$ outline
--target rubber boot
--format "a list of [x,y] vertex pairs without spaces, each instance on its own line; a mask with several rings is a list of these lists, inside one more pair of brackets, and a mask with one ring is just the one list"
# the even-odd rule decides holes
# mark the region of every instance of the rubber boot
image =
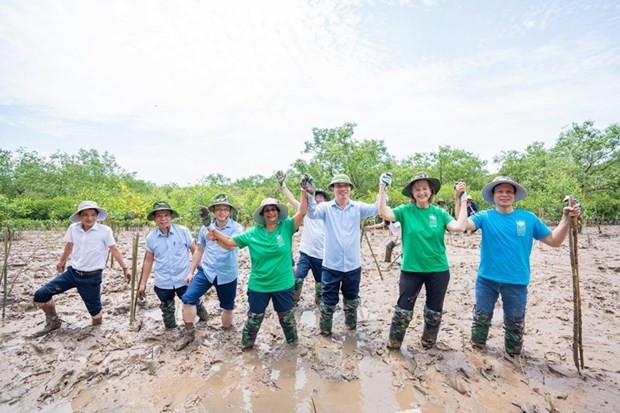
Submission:
[[207,321],[208,319],[208,314],[207,310],[204,305],[203,302],[198,302],[197,306],[196,304],[197,317],[198,316],[200,321]]
[[471,330],[471,342],[473,347],[479,349],[486,349],[486,342],[488,337],[489,329],[491,325],[492,318],[493,314],[488,314],[481,311],[474,306],[472,314],[473,318]]
[[248,319],[247,319],[242,332],[242,341],[241,339],[242,350],[251,349],[254,345],[257,335],[259,331],[265,315],[264,313],[256,314],[248,312]]
[[326,305],[321,302],[320,309],[320,335],[328,336],[332,334],[333,315],[336,310],[336,305]]
[[435,346],[438,334],[440,327],[442,316],[442,312],[438,312],[431,309],[425,306],[424,311],[424,328],[421,340],[421,344],[425,349],[429,349]]
[[287,343],[291,345],[296,345],[298,340],[297,332],[297,328],[294,311],[287,311],[278,313],[279,322],[282,327]]
[[301,297],[304,279],[295,277],[294,289],[293,296],[293,300],[295,304],[295,305],[299,302]]
[[172,329],[177,327],[175,312],[175,305],[174,300],[166,302],[160,302],[160,308],[162,312],[162,316],[164,324],[166,329]]
[[315,282],[315,304],[318,306],[320,306],[322,299],[323,294],[322,293],[322,287],[321,282]]
[[186,323],[186,329],[184,334],[174,346],[174,350],[178,351],[182,350],[194,341],[195,337],[195,329],[193,323]]
[[413,310],[408,310],[395,306],[395,310],[392,319],[387,347],[391,349],[400,349],[407,329],[412,319],[413,315]]
[[524,329],[524,318],[512,318],[505,315],[504,316],[505,344],[505,349],[508,354],[512,356],[518,355],[522,352]]
[[360,301],[359,297],[352,300],[344,299],[344,304],[345,324],[347,328],[351,330],[356,329],[357,325],[357,311]]
[[389,241],[386,246],[385,257],[384,262],[391,262],[391,258],[393,249],[395,247],[395,243],[393,241]]

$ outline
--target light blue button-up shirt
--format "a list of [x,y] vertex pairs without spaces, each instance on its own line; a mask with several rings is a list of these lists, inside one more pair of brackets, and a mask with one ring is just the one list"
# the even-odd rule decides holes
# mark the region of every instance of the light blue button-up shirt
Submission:
[[155,286],[164,289],[175,289],[184,286],[191,265],[189,248],[195,243],[189,230],[183,226],[172,224],[167,237],[163,234],[159,228],[155,228],[146,238],[146,250],[154,255]]
[[316,204],[314,197],[308,197],[308,211],[307,216],[311,219],[319,219],[325,222],[325,244],[323,258],[323,267],[336,271],[347,272],[361,267],[361,248],[360,244],[361,230],[361,220],[378,214],[379,208],[378,202],[371,204],[350,200],[344,208],[337,205],[335,200]]
[[[201,266],[208,279],[212,284],[217,275],[218,285],[228,284],[238,278],[238,247],[232,250],[228,250],[211,241],[206,238],[207,228],[203,226],[200,230],[198,240],[198,245],[202,245],[205,249],[201,262]],[[242,232],[243,228],[240,224],[229,218],[223,227],[218,226],[216,220],[214,223],[220,232],[231,237],[234,235]]]

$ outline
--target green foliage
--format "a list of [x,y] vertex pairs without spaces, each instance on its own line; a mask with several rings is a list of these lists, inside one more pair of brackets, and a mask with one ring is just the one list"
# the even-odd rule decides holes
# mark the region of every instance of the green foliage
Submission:
[[[232,181],[218,173],[205,176],[195,185],[180,188],[176,183],[159,186],[136,178],[119,166],[113,155],[92,150],[81,150],[72,155],[58,152],[48,158],[21,148],[14,152],[0,149],[0,224],[18,229],[64,227],[81,200],[94,200],[109,211],[108,223],[114,227],[152,225],[145,220],[154,201],[166,200],[180,215],[177,222],[194,230],[199,229],[198,207],[208,206],[217,194],[224,193],[230,197],[238,212],[234,218],[246,227],[253,225],[252,213],[264,198],[271,197],[286,201],[274,176],[255,175]],[[528,197],[516,206],[533,211],[544,210],[545,218],[554,222],[560,217],[563,197],[571,193],[584,204],[586,220],[618,221],[620,213],[620,127],[616,122],[602,131],[594,128],[593,122],[586,121],[562,132],[554,146],[548,150],[541,142],[534,142],[522,152],[512,151],[502,152],[493,160],[502,166],[497,175],[508,175],[522,184],[528,191]],[[486,171],[486,163],[475,154],[458,148],[443,146],[431,153],[416,153],[399,161],[390,155],[382,139],[359,140],[354,137],[355,123],[346,123],[339,127],[312,130],[312,136],[305,144],[302,156],[288,167],[287,184],[293,193],[299,196],[299,179],[303,173],[311,174],[319,188],[326,190],[333,176],[338,173],[348,174],[355,186],[351,197],[372,203],[377,195],[379,174],[386,171],[392,172],[394,180],[389,192],[391,206],[410,202],[400,191],[417,172],[425,172],[443,182],[439,194],[453,208],[454,181],[465,180],[469,191],[481,209],[492,207],[480,198],[481,188],[494,177]]]

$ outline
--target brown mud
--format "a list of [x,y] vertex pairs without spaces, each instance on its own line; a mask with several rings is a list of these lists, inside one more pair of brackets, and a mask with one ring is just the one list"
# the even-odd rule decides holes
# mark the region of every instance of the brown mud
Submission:
[[[213,289],[204,298],[211,317],[199,325],[195,342],[178,353],[171,348],[183,330],[165,331],[150,279],[147,300],[138,307],[137,322],[129,324],[130,291],[117,265],[104,271],[103,299],[106,316],[103,325],[94,327],[76,291],[59,295],[56,301],[63,327],[39,339],[30,335],[44,324],[43,313],[32,305],[32,292],[52,277],[63,247],[62,232],[24,232],[13,242],[8,266],[9,282],[16,280],[7,303],[5,320],[0,327],[0,412],[270,412],[584,412],[620,412],[620,226],[586,227],[579,240],[579,247],[585,368],[579,373],[572,362],[573,298],[568,242],[556,250],[535,242],[532,257],[532,280],[529,291],[524,354],[516,359],[504,354],[501,305],[496,308],[487,353],[471,350],[469,336],[476,270],[479,256],[479,235],[451,235],[446,238],[452,273],[437,347],[427,351],[420,344],[424,292],[420,296],[401,351],[389,351],[385,346],[394,304],[397,300],[399,269],[382,261],[389,231],[371,231],[368,236],[381,268],[382,280],[367,243],[363,242],[363,275],[358,331],[346,331],[342,309],[335,314],[333,338],[318,336],[318,312],[313,299],[314,285],[311,274],[306,280],[301,301],[296,311],[299,334],[299,346],[287,346],[273,308],[269,309],[253,351],[240,351],[240,337],[248,305],[245,293],[249,264],[246,250],[241,253],[240,278],[233,330],[221,330],[217,298]],[[116,238],[125,258],[130,258],[133,232],[121,232]],[[181,325],[181,310],[177,300],[177,319]],[[145,251],[141,242],[139,257]],[[393,259],[401,252],[397,246]]]

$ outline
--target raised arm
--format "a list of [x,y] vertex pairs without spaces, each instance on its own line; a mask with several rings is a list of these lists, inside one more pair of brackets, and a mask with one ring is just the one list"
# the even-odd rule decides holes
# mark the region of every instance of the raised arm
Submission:
[[391,208],[387,204],[387,188],[391,183],[392,179],[392,175],[388,173],[384,173],[380,176],[379,183],[379,194],[378,198],[379,208],[379,213],[382,218],[391,222],[395,221],[396,218]]
[[285,181],[286,175],[281,171],[276,171],[276,177],[281,186],[281,190],[291,205],[294,207],[295,211],[298,211],[300,207],[300,203],[286,185]]
[[[466,196],[463,196],[464,193],[458,196],[456,190],[455,193],[455,214],[457,218],[457,222],[460,221],[461,216],[464,214],[466,219],[466,227],[461,231],[475,231],[476,227],[475,223],[467,217]],[[456,182],[455,189],[457,186],[463,182]]]
[[466,186],[464,182],[458,182],[455,186],[455,201],[457,220],[449,222],[446,227],[449,231],[454,232],[463,232],[469,229],[469,221],[473,226],[471,230],[475,229],[475,224],[468,219],[467,214],[467,209],[461,207],[463,203],[466,203],[466,191],[465,193]]

